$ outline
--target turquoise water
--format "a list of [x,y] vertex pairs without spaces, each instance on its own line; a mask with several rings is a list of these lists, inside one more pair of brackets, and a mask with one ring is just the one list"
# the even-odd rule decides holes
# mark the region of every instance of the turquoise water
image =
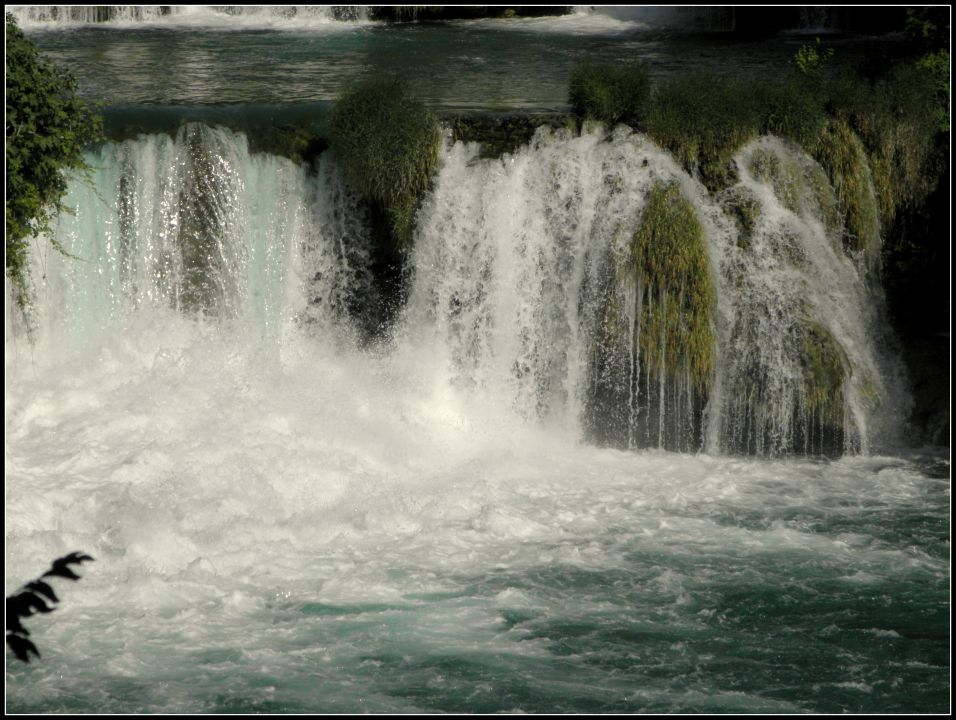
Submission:
[[[54,31],[28,27],[31,36],[46,53],[72,70],[80,80],[80,93],[110,105],[210,105],[244,103],[289,104],[332,101],[352,83],[366,76],[386,72],[399,73],[430,106],[444,110],[567,110],[567,81],[573,64],[586,57],[609,63],[642,63],[653,78],[698,71],[733,75],[775,77],[786,72],[796,50],[808,40],[803,36],[743,40],[720,34],[695,34],[582,16],[513,21],[461,21],[442,24],[405,24],[389,27],[374,23],[339,23],[281,29],[237,27],[177,27],[135,26],[123,29],[86,26]],[[828,38],[827,45],[836,49],[836,62],[851,64],[879,41],[865,38]]]
[[[6,592],[39,575],[53,558],[79,548],[95,556],[78,583],[57,582],[58,611],[25,621],[44,658],[24,666],[7,655],[7,711],[19,713],[486,712],[937,713],[950,704],[950,451],[881,445],[877,452],[828,460],[599,449],[581,439],[571,390],[538,403],[538,388],[515,376],[513,355],[529,344],[547,371],[574,349],[531,288],[558,297],[573,267],[539,268],[528,248],[546,248],[559,230],[591,223],[605,169],[636,184],[675,176],[705,212],[713,212],[689,176],[639,138],[539,138],[535,148],[483,165],[463,146],[444,147],[438,188],[421,215],[410,309],[381,347],[362,348],[344,320],[306,299],[334,299],[363,257],[354,199],[327,163],[312,178],[283,158],[248,153],[243,135],[193,127],[221,161],[209,183],[220,202],[207,227],[218,229],[229,293],[221,320],[175,311],[176,285],[168,269],[182,162],[170,137],[145,136],[96,154],[95,188],[73,184],[57,237],[79,262],[37,247],[38,328],[32,345],[15,328],[6,294],[5,372]],[[83,91],[127,112],[175,116],[203,110],[205,121],[318,112],[355,76],[401,65],[427,100],[444,109],[564,109],[568,67],[584,53],[628,61],[640,55],[659,74],[730,62],[741,72],[782,67],[800,39],[734,45],[726,37],[677,35],[583,16],[506,26],[500,22],[386,28],[359,21],[302,28],[123,27],[30,31],[42,46],[77,69]],[[457,312],[443,316],[429,304],[463,288],[490,320],[468,336]],[[706,214],[710,243],[728,247],[720,219]],[[351,236],[356,249],[338,260],[330,248]],[[117,214],[120,207],[136,207],[131,230]]]

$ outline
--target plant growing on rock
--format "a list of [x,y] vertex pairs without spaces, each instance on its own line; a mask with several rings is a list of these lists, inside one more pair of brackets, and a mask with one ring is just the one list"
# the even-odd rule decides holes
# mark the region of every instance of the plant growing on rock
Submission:
[[436,118],[423,103],[410,95],[404,82],[395,78],[374,78],[356,85],[339,99],[332,112],[329,124],[330,143],[348,180],[360,191],[363,197],[387,216],[394,245],[406,251],[411,245],[416,210],[429,185],[438,165],[441,136]]
[[639,320],[640,328],[639,342],[642,361],[650,371],[662,370],[671,374],[688,373],[698,390],[706,390],[711,382],[715,359],[715,338],[713,328],[715,293],[703,230],[692,204],[683,197],[677,184],[657,183],[652,189],[622,269],[626,280],[635,283],[646,295]]
[[618,66],[595,64],[589,58],[573,67],[570,79],[569,99],[577,114],[584,118],[601,121],[610,125],[621,123],[635,125],[642,120],[650,98],[650,80],[641,66]]
[[800,367],[802,374],[802,402],[821,435],[841,433],[844,425],[844,379],[851,366],[844,350],[829,331],[817,322],[806,321],[797,325]]
[[672,79],[658,88],[646,119],[646,131],[659,145],[671,151],[688,171],[697,171],[708,190],[718,191],[732,185],[736,179],[731,161],[733,153],[758,133],[760,126],[760,109],[752,89],[736,81],[700,74]]
[[826,171],[836,192],[839,210],[843,220],[844,231],[843,240],[844,248],[851,257],[863,254],[873,257],[879,251],[880,239],[880,222],[876,198],[864,146],[846,122],[835,120],[828,123],[813,154]]

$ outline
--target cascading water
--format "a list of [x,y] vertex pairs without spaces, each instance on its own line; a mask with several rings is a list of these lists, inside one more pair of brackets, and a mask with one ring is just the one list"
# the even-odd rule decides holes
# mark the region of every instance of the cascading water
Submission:
[[[56,585],[58,612],[26,619],[42,660],[7,664],[7,708],[15,712],[559,712],[766,712],[907,710],[945,707],[948,669],[948,460],[851,455],[833,460],[739,457],[739,453],[819,453],[822,423],[850,453],[878,448],[871,397],[895,404],[895,380],[874,331],[879,305],[863,262],[844,256],[819,166],[774,138],[762,138],[739,152],[740,184],[717,199],[641,134],[540,130],[530,145],[500,159],[480,159],[477,145],[445,144],[435,185],[419,211],[404,310],[383,330],[366,306],[386,301],[373,273],[369,211],[342,179],[331,151],[310,168],[254,151],[244,134],[191,122],[175,132],[108,144],[89,156],[93,182],[73,181],[55,232],[68,257],[40,238],[31,250],[33,343],[6,324],[6,582],[8,595],[55,557],[79,547],[95,557],[78,583]],[[679,356],[648,363],[646,327],[663,328],[653,310],[682,323],[694,313],[680,292],[652,291],[628,273],[650,218],[660,207],[695,216],[715,293],[712,384],[704,395],[690,388]],[[727,212],[749,196],[760,211],[746,234]],[[817,391],[832,389],[821,369],[837,373],[839,416]],[[834,352],[808,354],[807,338]]]
[[[606,140],[599,129],[579,135],[541,130],[531,145],[501,160],[478,160],[478,145],[448,146],[436,184],[419,215],[409,301],[392,343],[412,342],[448,359],[447,378],[461,391],[484,394],[529,421],[563,428],[574,436],[624,448],[659,447],[679,450],[761,454],[866,452],[887,439],[907,406],[898,366],[879,345],[881,297],[866,281],[865,264],[849,259],[840,248],[834,197],[823,172],[813,161],[771,137],[755,141],[737,156],[742,180],[724,195],[753,205],[754,224],[744,232],[724,213],[729,198],[714,200],[668,156],[643,136],[620,129]],[[274,156],[249,153],[244,135],[195,123],[182,126],[175,138],[158,135],[106,146],[91,162],[98,169],[93,187],[76,182],[66,201],[76,215],[62,216],[56,240],[79,261],[51,254],[33,274],[40,282],[36,321],[49,338],[88,334],[143,305],[171,307],[182,314],[237,321],[250,333],[275,338],[291,322],[344,329],[362,315],[361,305],[386,303],[371,276],[368,222],[358,198],[339,180],[334,158],[326,154],[314,174]],[[666,185],[691,204],[706,238],[704,264],[716,287],[716,307],[712,320],[714,367],[698,386],[676,350],[654,334],[673,332],[661,318],[686,326],[692,307],[669,308],[665,289],[623,276],[619,267],[656,187]]]
[[145,24],[152,25],[161,24],[174,25],[179,23],[206,24],[227,26],[238,24],[248,25],[261,24],[272,25],[286,21],[294,21],[300,23],[326,23],[338,21],[363,21],[369,19],[366,6],[99,6],[13,6],[8,9],[21,26],[64,27],[103,23],[130,25]]
[[[745,169],[736,192],[751,192],[760,214],[746,241],[720,207],[666,155],[641,136],[621,132],[606,143],[597,132],[580,136],[539,134],[535,144],[505,161],[476,161],[474,147],[456,146],[447,153],[435,191],[422,212],[416,256],[416,282],[409,313],[413,326],[430,326],[449,347],[458,380],[494,393],[529,417],[545,418],[624,447],[650,447],[764,454],[867,451],[869,441],[893,440],[884,433],[904,415],[906,399],[893,358],[878,349],[881,297],[864,280],[866,273],[842,253],[833,226],[834,199],[822,171],[815,163],[769,138],[755,142],[737,158]],[[616,371],[611,367],[607,397],[595,398],[594,360],[607,317],[600,314],[609,258],[633,232],[654,183],[676,183],[696,209],[704,229],[718,290],[716,383],[706,410],[682,373],[670,382],[667,364],[648,362],[635,339],[644,307],[668,300],[654,290],[615,280],[612,292],[625,309],[627,329],[615,331],[609,341],[626,348]],[[777,153],[815,183],[824,200],[809,198],[808,180],[784,179],[793,198],[782,200],[745,168],[758,153]],[[820,377],[806,348],[824,334],[838,358],[835,379]],[[838,418],[823,418],[823,393],[832,393],[827,403],[839,405]],[[877,430],[872,414],[878,403],[892,420]],[[628,429],[623,433],[607,429],[609,423]]]

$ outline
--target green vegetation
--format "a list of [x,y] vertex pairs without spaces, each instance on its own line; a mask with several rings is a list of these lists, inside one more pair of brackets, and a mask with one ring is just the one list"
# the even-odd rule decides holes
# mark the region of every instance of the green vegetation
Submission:
[[328,146],[327,140],[317,133],[314,128],[309,125],[285,124],[265,127],[248,134],[249,152],[263,152],[288,158],[297,164],[313,165],[315,161]]
[[926,54],[917,61],[917,67],[923,71],[935,89],[937,104],[935,111],[938,132],[948,133],[950,128],[949,108],[950,102],[950,88],[949,77],[951,61],[948,49],[943,49],[936,52]]
[[15,292],[17,304],[22,308],[28,303],[27,278],[29,238],[50,232],[51,223],[59,211],[68,209],[62,205],[69,177],[63,172],[71,170],[84,172],[90,169],[81,157],[84,147],[100,139],[102,124],[98,115],[76,95],[77,85],[72,75],[41,56],[36,48],[19,29],[12,15],[6,14],[6,239],[5,268]]
[[570,79],[570,102],[580,116],[612,125],[617,123],[636,124],[643,118],[650,96],[650,81],[641,66],[616,66],[595,64],[588,59],[573,68]]
[[813,153],[817,160],[826,171],[834,188],[844,229],[843,240],[844,248],[851,256],[879,250],[880,228],[878,210],[875,200],[865,148],[860,140],[845,122],[835,120],[828,123]]
[[721,206],[724,210],[734,221],[738,229],[737,243],[740,248],[746,250],[750,248],[754,227],[761,213],[761,206],[755,196],[749,189],[742,186],[737,186],[723,191],[719,196]]
[[500,158],[505,154],[512,154],[531,141],[540,127],[545,126],[558,130],[565,128],[577,132],[577,122],[573,116],[555,113],[502,115],[498,114],[477,113],[473,114],[453,114],[443,116],[442,120],[450,126],[453,142],[480,143],[479,158]]
[[330,142],[349,181],[356,186],[367,200],[387,217],[393,242],[399,249],[407,249],[411,245],[415,212],[430,183],[438,164],[441,137],[437,120],[422,102],[411,97],[402,81],[392,78],[375,78],[360,83],[340,98],[333,109],[329,124]]
[[[716,357],[716,340],[714,332],[715,293],[703,230],[693,205],[681,195],[679,184],[658,182],[651,189],[633,232],[612,247],[603,274],[599,300],[601,305],[592,342],[586,422],[592,441],[617,447],[658,446],[685,451],[700,449],[704,408],[713,382]],[[644,394],[644,384],[656,386]]]
[[940,108],[936,80],[930,72],[915,64],[904,64],[895,67],[885,76],[870,84],[864,84],[862,91],[841,93],[841,104],[836,106],[838,116],[845,119],[859,136],[866,148],[880,205],[881,216],[887,226],[892,224],[900,207],[920,204],[935,185],[939,172],[937,133],[942,125],[948,126],[948,108]]
[[814,322],[808,321],[797,327],[802,375],[802,387],[803,401],[807,410],[825,426],[836,428],[842,428],[844,421],[844,378],[850,366],[845,351],[826,328]]
[[[865,182],[860,163],[870,165],[884,228],[892,224],[901,205],[916,206],[931,192],[941,173],[941,148],[945,146],[938,133],[949,128],[949,49],[936,49],[911,62],[897,63],[872,82],[860,76],[832,73],[827,65],[834,51],[820,46],[819,38],[815,44],[802,46],[794,56],[792,77],[771,82],[733,79],[699,74],[665,80],[650,93],[645,74],[638,68],[610,68],[583,61],[571,71],[569,100],[582,118],[610,123],[623,122],[649,134],[656,143],[669,150],[688,171],[696,174],[711,192],[721,191],[737,182],[732,156],[748,141],[765,132],[792,140],[822,162],[838,192],[842,215],[849,220],[847,249],[858,250],[875,244],[871,210],[858,191]],[[917,24],[921,33],[935,32],[923,23]]]
[[753,97],[741,82],[698,74],[670,80],[658,88],[646,120],[646,131],[657,143],[672,152],[688,171],[697,170],[706,187],[713,192],[732,185],[736,180],[736,175],[730,163],[732,154],[759,132],[758,110]]
[[619,270],[628,282],[636,283],[646,294],[639,323],[640,358],[648,371],[663,370],[671,375],[688,374],[698,389],[709,389],[715,360],[715,340],[713,326],[715,295],[703,231],[692,204],[681,195],[678,185],[658,183],[652,189],[626,258]]
[[836,198],[827,176],[821,168],[809,162],[804,163],[792,156],[782,155],[767,147],[759,147],[752,152],[750,158],[749,169],[754,178],[770,184],[776,196],[786,208],[795,213],[807,211],[822,217],[827,228],[834,231],[842,227],[842,219],[839,215]]
[[794,62],[799,72],[806,77],[813,79],[821,79],[826,64],[833,56],[834,52],[833,48],[820,48],[820,38],[815,38],[815,44],[811,45],[804,45],[799,48],[794,58]]

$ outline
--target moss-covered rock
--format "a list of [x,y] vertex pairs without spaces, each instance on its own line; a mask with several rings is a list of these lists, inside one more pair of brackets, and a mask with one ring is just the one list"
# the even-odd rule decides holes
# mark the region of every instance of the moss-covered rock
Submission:
[[843,235],[843,247],[851,257],[863,255],[874,256],[880,249],[880,227],[878,209],[865,149],[857,136],[844,121],[834,120],[828,123],[813,151],[814,156],[826,171],[836,194],[839,212],[844,230]]
[[842,227],[842,219],[839,214],[835,193],[824,170],[816,163],[792,153],[779,153],[769,147],[757,147],[750,156],[749,169],[754,178],[769,185],[782,205],[792,212],[799,214],[808,214],[820,218],[827,230],[834,232]]
[[813,321],[807,321],[797,325],[800,368],[802,372],[802,398],[804,406],[819,421],[829,428],[842,428],[844,423],[844,380],[850,370],[850,364],[845,351],[825,327]]
[[735,186],[724,191],[718,195],[718,200],[725,213],[732,218],[738,230],[737,244],[741,249],[748,250],[751,246],[751,242],[755,225],[761,214],[761,206],[755,195],[748,189],[742,186]]
[[771,186],[776,196],[784,206],[792,212],[797,213],[801,208],[802,172],[797,163],[790,158],[782,157],[768,148],[756,148],[750,156],[750,171],[754,178]]
[[312,165],[321,153],[328,148],[328,140],[317,133],[312,127],[292,124],[283,124],[256,129],[248,133],[249,151],[253,153],[262,152],[288,158],[297,164],[303,164]]
[[480,143],[479,158],[497,158],[509,153],[513,153],[530,142],[539,127],[546,126],[556,130],[562,128],[577,129],[574,115],[559,113],[506,114],[472,113],[474,114],[455,114],[444,116],[441,122],[451,129],[453,141]]
[[678,185],[658,183],[652,189],[626,259],[621,269],[627,282],[635,283],[647,296],[641,311],[639,339],[642,360],[651,371],[661,369],[672,374],[687,372],[701,391],[709,387],[714,366],[715,344],[713,321],[715,294],[703,230],[693,206],[682,196]]
[[234,281],[228,265],[226,252],[229,217],[229,208],[233,206],[227,185],[216,181],[224,174],[221,165],[225,161],[215,147],[211,132],[206,126],[195,123],[183,126],[179,134],[185,147],[186,178],[180,191],[179,203],[180,211],[179,243],[181,264],[178,302],[181,309],[187,313],[217,315],[229,309],[230,290],[229,283]]
[[330,142],[348,179],[368,201],[380,207],[388,216],[393,244],[403,251],[410,248],[414,227],[414,215],[438,165],[441,137],[437,119],[422,102],[410,96],[404,83],[396,78],[374,78],[356,85],[339,99],[332,112],[329,123]]
[[587,427],[593,441],[623,447],[661,447],[682,451],[699,450],[702,444],[703,413],[712,383],[715,361],[714,309],[715,299],[708,254],[702,228],[692,204],[683,197],[677,184],[658,183],[653,187],[632,236],[609,253],[602,300],[593,345]]

